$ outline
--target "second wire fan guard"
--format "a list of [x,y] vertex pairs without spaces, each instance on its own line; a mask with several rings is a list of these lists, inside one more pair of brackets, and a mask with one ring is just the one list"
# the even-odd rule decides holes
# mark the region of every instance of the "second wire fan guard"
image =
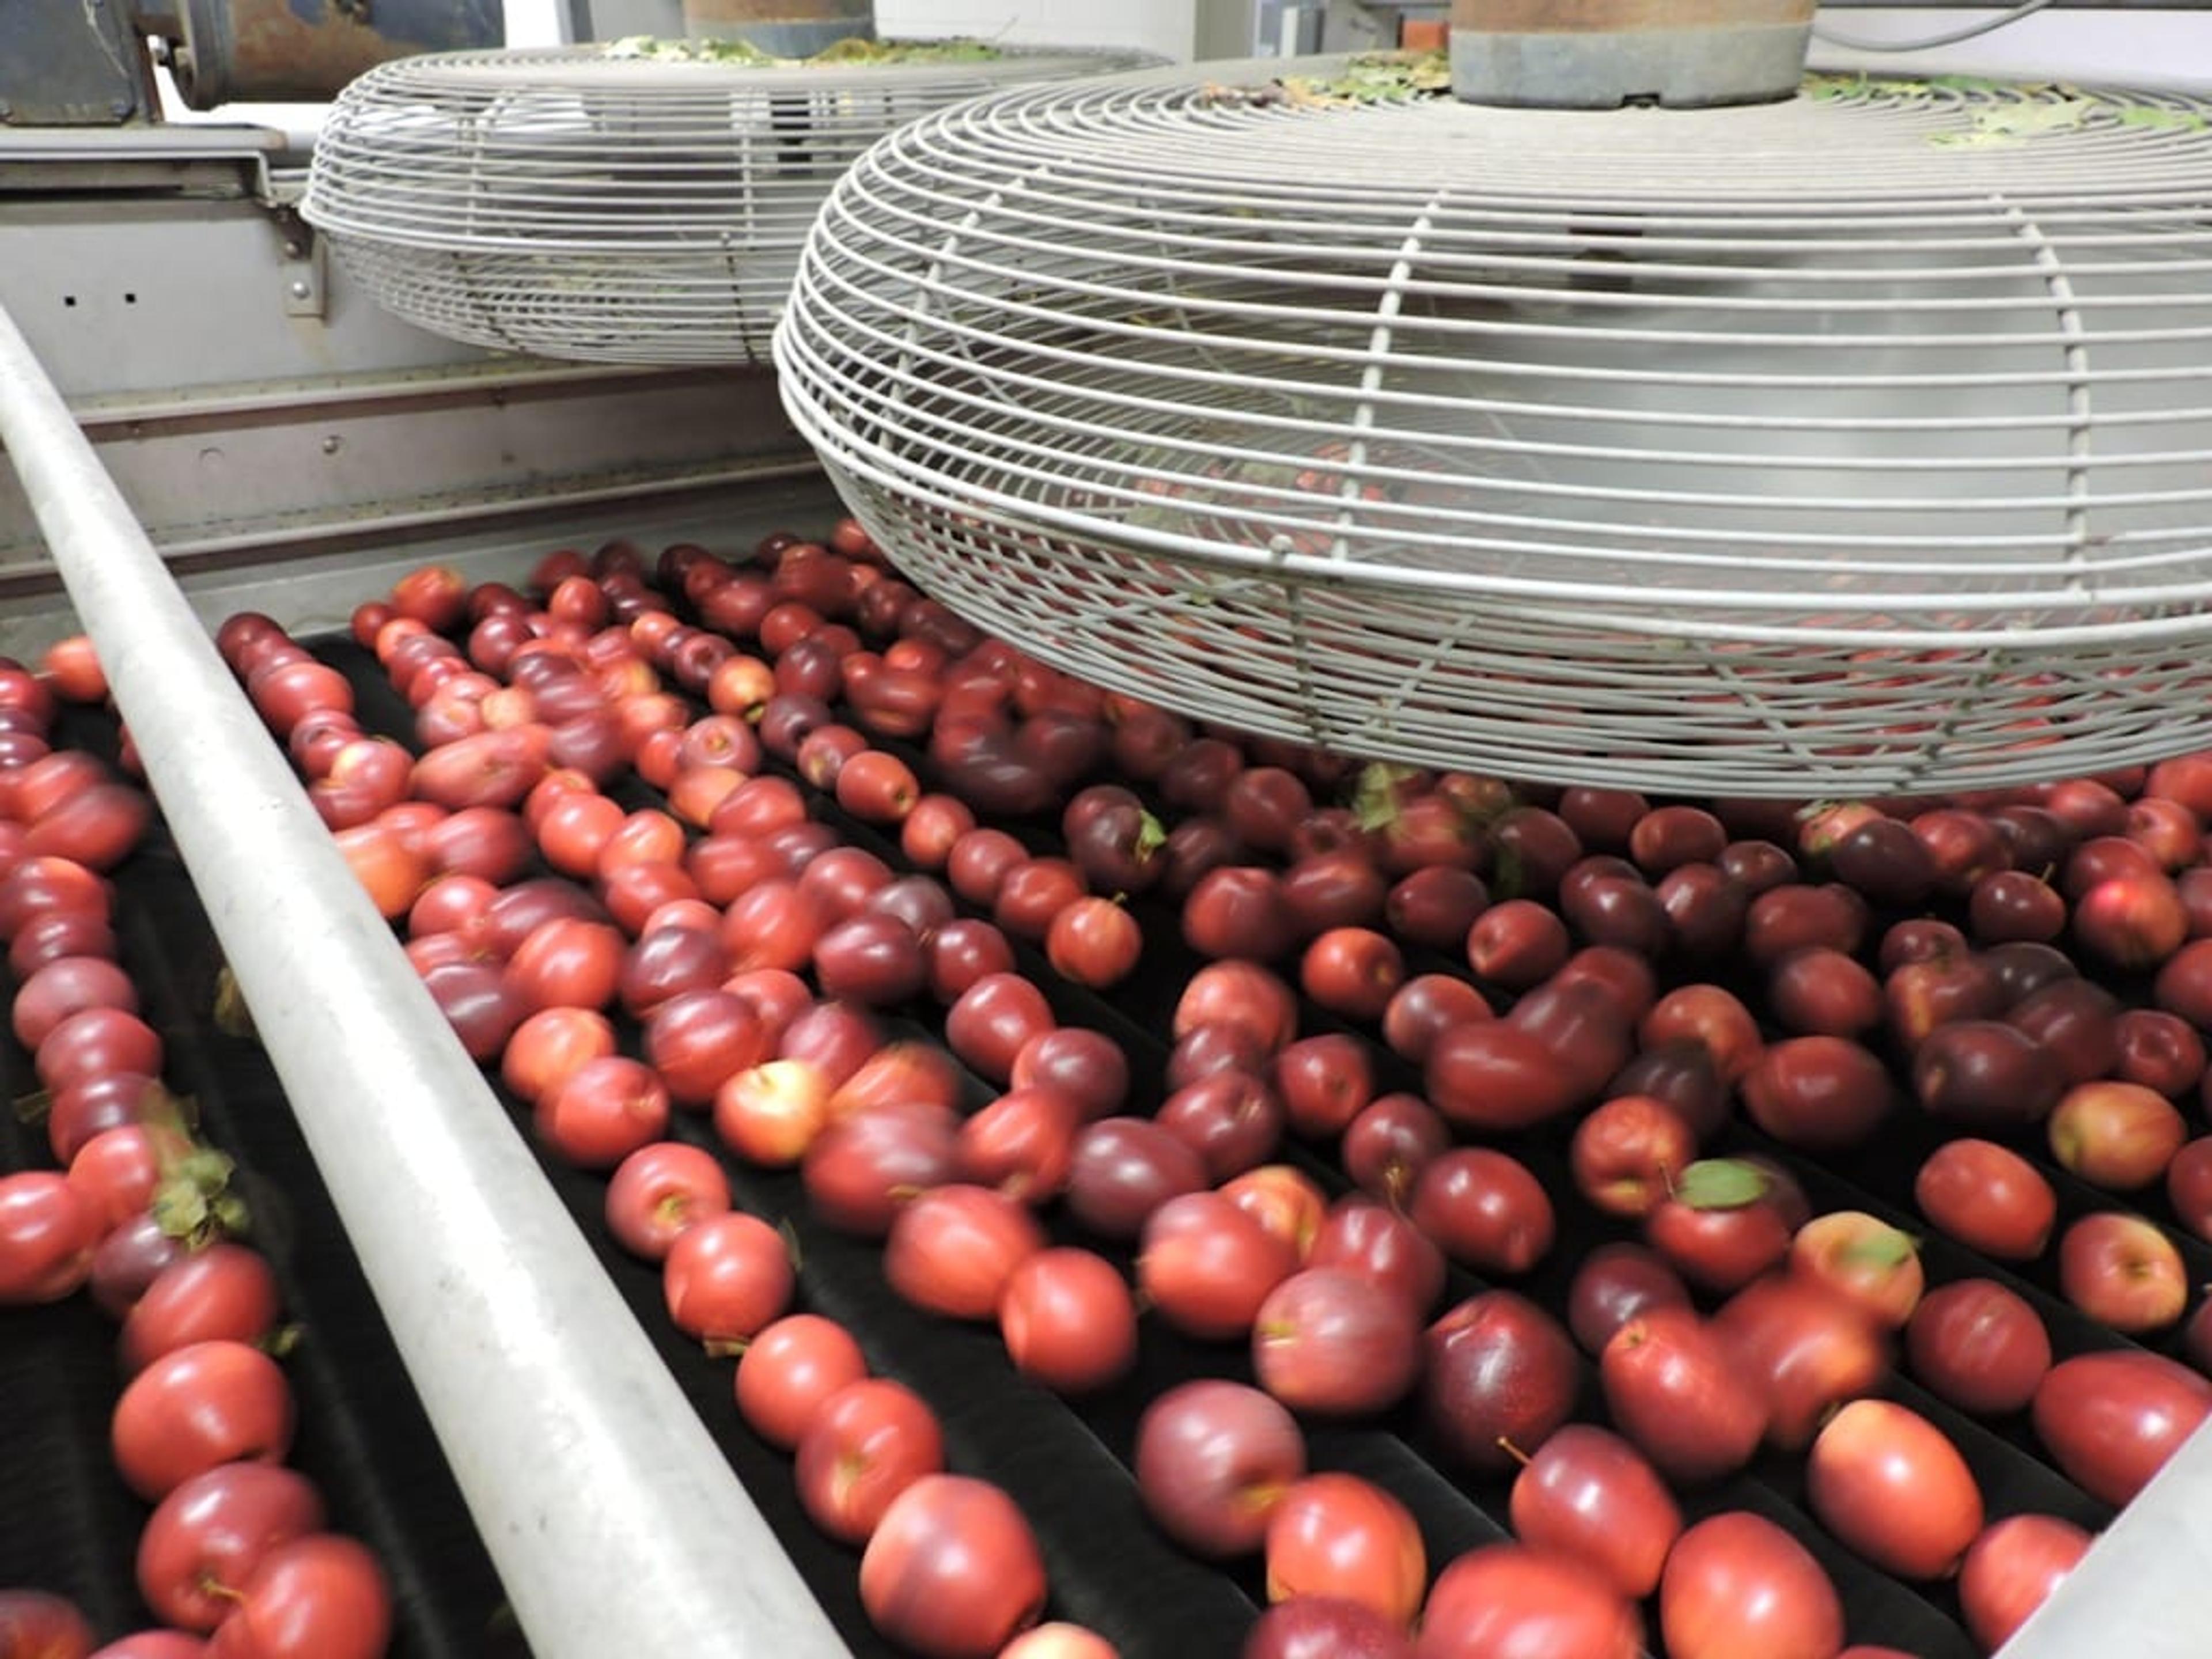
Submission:
[[866,45],[849,53],[791,62],[716,44],[641,41],[594,46],[428,55],[384,64],[354,82],[332,106],[319,138],[302,210],[370,295],[386,309],[433,332],[478,345],[564,359],[647,365],[763,362],[807,230],[836,179],[872,143],[905,122],[987,92],[1130,67],[1142,54],[994,48],[965,42]]

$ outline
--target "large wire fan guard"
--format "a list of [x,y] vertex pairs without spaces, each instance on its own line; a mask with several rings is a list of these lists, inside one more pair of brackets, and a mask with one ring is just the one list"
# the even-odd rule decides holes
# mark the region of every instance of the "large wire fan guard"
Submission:
[[950,104],[1012,86],[1127,68],[1142,56],[1079,51],[1001,51],[913,60],[752,64],[613,46],[428,55],[384,64],[355,81],[331,106],[318,142],[302,210],[375,301],[422,328],[473,343],[559,358],[647,364],[762,362],[806,232],[836,177],[870,145],[895,127]]
[[1734,111],[1511,112],[1399,93],[1375,99],[1376,65],[1315,59],[1286,84],[1278,61],[1021,91],[941,112],[884,139],[836,187],[811,234],[775,348],[786,404],[872,535],[948,604],[1058,664],[1144,696],[1253,730],[1424,763],[1680,792],[1800,796],[1990,786],[2110,768],[2212,743],[2212,109],[2178,98],[2058,88],[1814,78],[1795,100]]

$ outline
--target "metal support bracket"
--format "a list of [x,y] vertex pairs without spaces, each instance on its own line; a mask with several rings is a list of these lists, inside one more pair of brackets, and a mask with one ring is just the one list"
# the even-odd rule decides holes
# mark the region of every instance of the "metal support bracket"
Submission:
[[326,312],[326,252],[325,242],[292,208],[285,207],[277,209],[272,216],[282,236],[280,275],[284,313],[290,317],[323,319]]

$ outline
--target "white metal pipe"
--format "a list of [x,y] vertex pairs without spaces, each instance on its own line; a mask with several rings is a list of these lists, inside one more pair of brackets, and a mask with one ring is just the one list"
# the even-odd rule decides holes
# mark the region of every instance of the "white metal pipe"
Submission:
[[790,1659],[846,1654],[846,1649],[619,1296],[358,884],[4,307],[0,305],[0,430],[64,582],[94,644],[174,836],[362,1266],[534,1651],[548,1659],[693,1651]]

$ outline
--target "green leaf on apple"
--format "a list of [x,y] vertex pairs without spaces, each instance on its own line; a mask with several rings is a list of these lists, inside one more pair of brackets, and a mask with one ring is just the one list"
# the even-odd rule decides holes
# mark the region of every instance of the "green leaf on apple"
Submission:
[[1756,1164],[1736,1159],[1704,1159],[1688,1165],[1674,1184],[1674,1198],[1691,1208],[1699,1210],[1743,1208],[1763,1199],[1771,1188],[1771,1177]]

